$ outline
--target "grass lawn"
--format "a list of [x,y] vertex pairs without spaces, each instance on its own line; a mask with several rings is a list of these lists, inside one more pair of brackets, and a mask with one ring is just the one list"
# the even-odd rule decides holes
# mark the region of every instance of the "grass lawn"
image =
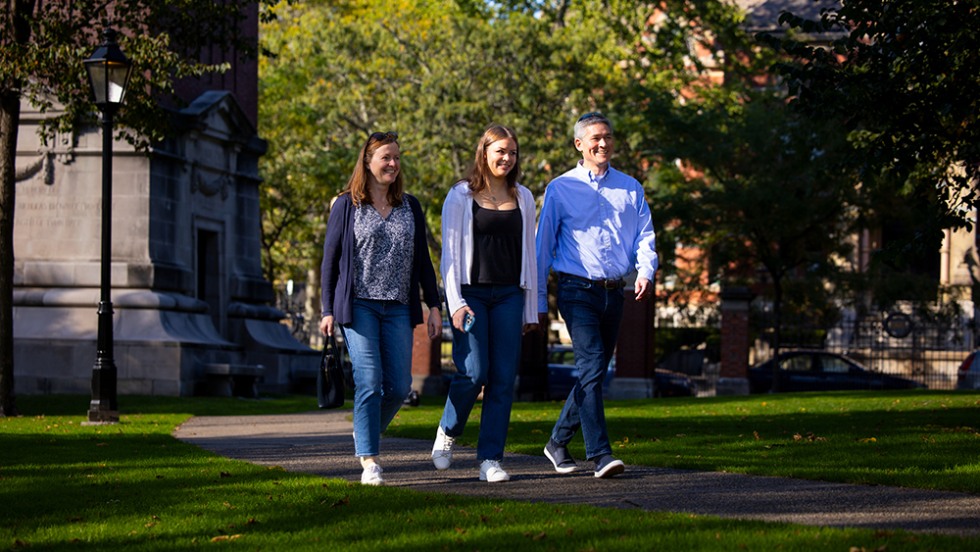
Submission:
[[[628,464],[791,477],[851,483],[877,484],[980,493],[980,393],[914,390],[892,392],[861,392],[807,393],[608,402],[606,408],[607,425],[615,454]],[[507,449],[512,452],[541,455],[562,404],[556,403],[515,403],[512,414]],[[434,408],[403,409],[388,435],[432,440],[441,412],[437,398],[425,398]],[[475,446],[479,424],[470,424],[458,444]],[[579,436],[568,448],[575,458],[584,459],[584,446]],[[469,418],[479,422],[479,406]]]
[[[368,487],[224,459],[172,438],[171,431],[191,415],[237,415],[303,412],[315,405],[312,397],[281,397],[258,400],[140,397],[120,397],[121,422],[110,426],[83,426],[88,397],[20,397],[17,402],[25,416],[0,419],[0,550],[187,550],[200,549],[271,550],[844,550],[962,550],[979,548],[980,541],[899,531],[844,530],[672,514],[492,500]],[[979,394],[923,391],[610,402],[607,415],[616,453],[628,463],[902,485],[980,492]],[[510,451],[539,455],[560,406],[557,402],[515,404],[509,443]],[[431,440],[442,402],[428,397],[421,407],[403,409],[390,434]],[[478,428],[473,422],[460,442],[472,445]],[[571,451],[583,456],[579,440]]]

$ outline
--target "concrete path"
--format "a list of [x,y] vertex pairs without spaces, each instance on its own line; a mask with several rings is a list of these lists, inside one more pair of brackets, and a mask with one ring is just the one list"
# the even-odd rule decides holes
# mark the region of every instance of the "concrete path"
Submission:
[[[510,482],[491,484],[479,481],[475,450],[456,447],[452,469],[435,471],[430,459],[431,441],[384,438],[381,445],[385,484],[413,490],[543,502],[586,504],[595,506],[677,512],[824,526],[908,530],[980,537],[980,495],[877,486],[854,485],[723,473],[629,466],[623,476],[601,480],[593,478],[590,463],[580,462],[581,471],[566,476],[555,473],[546,457],[508,454],[502,463],[512,478]],[[349,409],[288,415],[229,417],[197,417],[189,420],[174,432],[177,438],[223,456],[269,466],[280,466],[287,470],[359,482],[360,466],[353,454],[352,427]]]

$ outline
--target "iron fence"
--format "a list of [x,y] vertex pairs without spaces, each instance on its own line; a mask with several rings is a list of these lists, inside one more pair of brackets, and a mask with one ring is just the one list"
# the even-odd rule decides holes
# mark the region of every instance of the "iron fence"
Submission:
[[[799,320],[784,321],[780,334],[780,349],[784,351],[797,348],[820,349],[845,355],[859,362],[872,371],[897,375],[918,381],[931,389],[955,389],[958,368],[966,357],[976,346],[972,324],[967,319],[931,317],[902,312],[883,312],[860,316],[845,316],[837,326],[829,329],[815,327]],[[754,313],[754,321],[760,335],[751,353],[752,362],[762,362],[772,357],[773,333],[766,314]]]

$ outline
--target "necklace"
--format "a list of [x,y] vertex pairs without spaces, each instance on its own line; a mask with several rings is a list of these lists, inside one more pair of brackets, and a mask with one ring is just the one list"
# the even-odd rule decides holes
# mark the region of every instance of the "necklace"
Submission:
[[506,200],[498,200],[495,195],[489,192],[489,187],[481,192],[481,195],[495,206],[498,206]]

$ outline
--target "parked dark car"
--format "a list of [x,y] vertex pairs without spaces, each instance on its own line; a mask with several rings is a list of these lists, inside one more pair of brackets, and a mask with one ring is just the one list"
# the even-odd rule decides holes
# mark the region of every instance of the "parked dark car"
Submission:
[[[574,362],[574,354],[571,346],[563,345],[551,345],[548,351],[548,396],[550,400],[564,400],[573,388],[578,377],[578,371]],[[693,395],[693,383],[687,375],[663,369],[656,369],[654,376],[654,389],[652,394],[656,397],[689,396]],[[610,363],[603,385],[604,390],[608,390],[611,383],[615,376],[615,357]]]
[[[858,362],[841,354],[817,350],[789,350],[781,353],[777,391],[782,392],[814,391],[903,389],[924,388],[924,384],[905,378],[869,370]],[[751,393],[766,393],[772,389],[773,367],[773,358],[750,368],[748,376]]]
[[960,366],[957,375],[956,389],[967,390],[976,390],[980,389],[980,354],[976,351],[972,351],[967,357]]
[[657,368],[654,373],[654,386],[653,395],[658,398],[667,397],[692,396],[695,394],[693,381],[688,375],[678,372]]

